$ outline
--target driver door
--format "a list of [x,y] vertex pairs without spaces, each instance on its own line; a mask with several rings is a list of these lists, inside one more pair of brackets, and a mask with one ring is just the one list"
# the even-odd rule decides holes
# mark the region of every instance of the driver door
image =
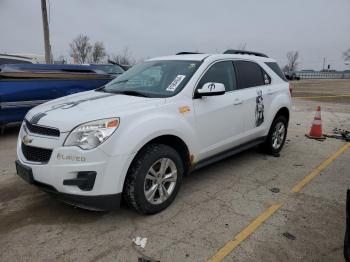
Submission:
[[242,98],[242,92],[236,92],[237,86],[235,72],[232,61],[220,61],[210,66],[202,77],[197,87],[197,89],[202,87],[205,83],[221,83],[225,85],[226,92],[223,95],[209,96],[193,99],[196,123],[196,129],[200,145],[200,150],[198,160],[204,159],[229,149],[239,144],[239,139],[243,136],[244,128]]

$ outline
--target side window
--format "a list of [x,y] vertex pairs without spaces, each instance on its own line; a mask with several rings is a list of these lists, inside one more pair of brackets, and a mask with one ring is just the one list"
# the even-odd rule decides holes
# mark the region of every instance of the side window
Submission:
[[200,88],[206,83],[210,82],[221,83],[225,85],[226,92],[227,91],[232,91],[236,89],[237,89],[236,82],[236,77],[233,65],[231,61],[224,61],[216,63],[210,67],[201,79],[198,86]]
[[281,70],[279,66],[276,62],[265,62],[265,64],[271,68],[282,80],[287,81],[288,81],[285,76],[283,72]]
[[238,88],[240,89],[252,87],[257,86],[265,85],[265,81],[263,72],[260,66],[256,63],[248,61],[235,61],[236,68],[237,70]]

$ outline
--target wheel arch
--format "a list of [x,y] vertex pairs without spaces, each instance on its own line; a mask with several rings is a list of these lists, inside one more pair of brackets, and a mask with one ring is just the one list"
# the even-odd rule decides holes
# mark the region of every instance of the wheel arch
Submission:
[[287,125],[288,124],[290,116],[290,113],[288,108],[287,107],[283,107],[279,109],[275,115],[274,120],[277,116],[281,115],[285,117],[287,121]]
[[153,138],[144,144],[137,152],[130,165],[128,169],[129,170],[133,163],[133,162],[143,150],[145,148],[149,145],[152,144],[163,144],[171,147],[175,149],[179,154],[183,162],[184,166],[185,174],[189,171],[191,164],[193,160],[193,156],[190,152],[189,148],[185,141],[178,136],[169,134],[165,134],[167,135],[160,135],[156,137]]
[[179,154],[183,162],[184,166],[184,175],[185,175],[189,172],[193,162],[193,156],[190,152],[189,148],[185,141],[178,136],[169,134],[164,134],[166,135],[160,135],[153,138],[148,141],[141,146],[138,150],[134,156],[127,169],[127,171],[123,179],[123,192],[125,192],[125,182],[129,173],[130,170],[134,162],[137,158],[148,145],[153,144],[162,144],[167,145],[175,149]]

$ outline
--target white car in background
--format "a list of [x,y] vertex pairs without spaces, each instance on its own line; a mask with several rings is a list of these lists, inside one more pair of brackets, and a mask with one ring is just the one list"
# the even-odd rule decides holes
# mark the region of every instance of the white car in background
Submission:
[[42,55],[26,54],[0,54],[0,65],[7,64],[36,64],[42,62],[44,62],[44,58]]
[[291,106],[291,98],[289,85],[275,61],[262,54],[253,52],[229,50],[222,54],[180,53],[176,55],[151,59],[130,69],[119,77],[98,90],[80,93],[57,99],[35,107],[27,114],[20,130],[17,147],[18,160],[16,161],[17,173],[27,181],[54,195],[68,203],[91,209],[107,210],[119,207],[122,197],[128,204],[139,212],[149,214],[159,212],[170,205],[178,192],[184,175],[191,171],[212,163],[259,144],[270,154],[278,154],[282,148],[286,138]]

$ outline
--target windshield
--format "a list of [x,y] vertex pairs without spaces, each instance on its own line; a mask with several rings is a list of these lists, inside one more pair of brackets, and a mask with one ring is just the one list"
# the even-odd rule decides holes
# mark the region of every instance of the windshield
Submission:
[[199,61],[187,61],[174,60],[170,61],[151,61],[140,64],[133,67],[116,79],[107,84],[102,91],[117,93],[125,93],[131,95],[135,95],[137,94],[149,97],[170,97],[180,92],[192,76],[199,66],[201,62]]

